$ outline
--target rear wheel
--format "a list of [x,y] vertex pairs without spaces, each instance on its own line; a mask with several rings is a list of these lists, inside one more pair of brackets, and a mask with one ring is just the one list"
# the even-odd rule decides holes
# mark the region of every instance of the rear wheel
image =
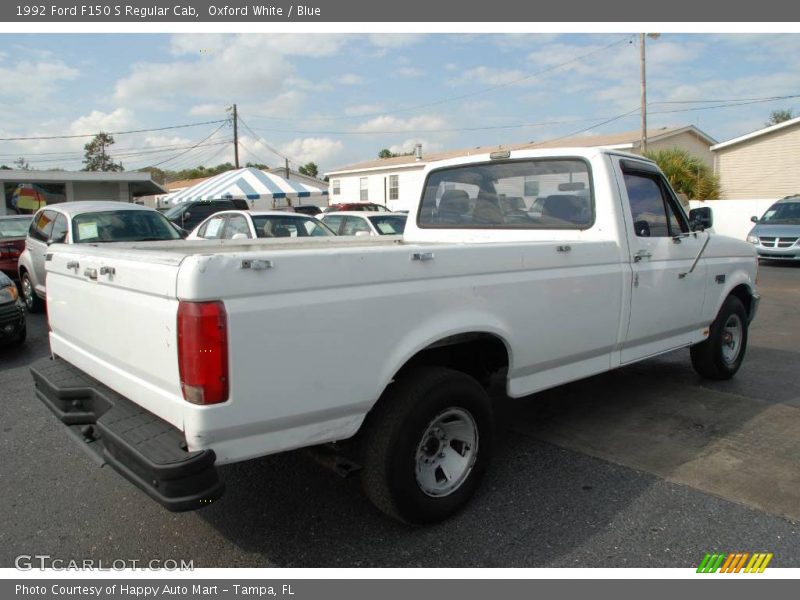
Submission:
[[703,342],[691,347],[691,357],[693,366],[698,373],[704,377],[716,380],[724,380],[732,378],[740,367],[745,355],[748,337],[748,326],[747,315],[744,305],[736,296],[729,296],[725,301],[716,318],[710,327],[709,337]]
[[386,390],[379,403],[367,417],[362,477],[366,495],[383,512],[402,521],[419,524],[441,521],[461,509],[474,493],[489,462],[492,448],[493,418],[488,396],[478,382],[464,373],[441,367],[421,367],[406,372]]
[[21,284],[23,299],[25,303],[27,310],[32,313],[42,312],[44,303],[38,296],[28,273],[24,272],[21,277]]

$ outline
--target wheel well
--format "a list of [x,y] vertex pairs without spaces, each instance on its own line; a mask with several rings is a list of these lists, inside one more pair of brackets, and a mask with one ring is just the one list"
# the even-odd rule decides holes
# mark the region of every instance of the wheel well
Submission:
[[752,294],[748,286],[744,284],[740,284],[731,291],[730,295],[737,297],[741,301],[745,308],[747,314],[749,315],[751,311],[752,303]]
[[509,352],[503,340],[495,335],[483,332],[475,332],[454,335],[435,342],[420,351],[408,360],[398,372],[398,376],[407,369],[423,365],[448,367],[466,373],[484,384],[492,374],[508,367],[509,363]]

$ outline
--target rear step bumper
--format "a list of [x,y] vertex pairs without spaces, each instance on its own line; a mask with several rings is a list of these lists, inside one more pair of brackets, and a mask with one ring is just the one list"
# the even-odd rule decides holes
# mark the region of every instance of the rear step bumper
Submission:
[[176,428],[120,395],[64,360],[59,358],[36,361],[31,368],[36,388],[36,395],[67,427],[69,433],[86,449],[103,463],[107,463],[151,497],[171,511],[183,511],[201,508],[222,496],[225,486],[219,479],[215,465],[215,452],[211,450],[188,452],[182,433]]

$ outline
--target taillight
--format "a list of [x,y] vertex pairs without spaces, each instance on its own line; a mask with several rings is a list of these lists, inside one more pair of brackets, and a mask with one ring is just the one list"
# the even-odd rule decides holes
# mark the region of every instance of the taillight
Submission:
[[184,398],[190,402],[203,405],[213,404],[227,401],[229,392],[228,375],[227,316],[223,303],[219,301],[207,302],[187,302],[181,301],[178,310],[178,355],[181,384]]

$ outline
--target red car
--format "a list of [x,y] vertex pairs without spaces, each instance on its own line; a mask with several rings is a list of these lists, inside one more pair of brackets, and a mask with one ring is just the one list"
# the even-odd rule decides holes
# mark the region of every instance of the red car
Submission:
[[25,248],[26,237],[32,219],[32,215],[12,215],[8,216],[0,216],[0,270],[13,280],[17,282],[18,278],[17,264],[19,257]]
[[353,203],[347,203],[331,204],[323,210],[324,213],[333,212],[356,211],[379,212],[386,212],[388,213],[393,212],[386,207],[387,206],[369,202],[357,202]]

